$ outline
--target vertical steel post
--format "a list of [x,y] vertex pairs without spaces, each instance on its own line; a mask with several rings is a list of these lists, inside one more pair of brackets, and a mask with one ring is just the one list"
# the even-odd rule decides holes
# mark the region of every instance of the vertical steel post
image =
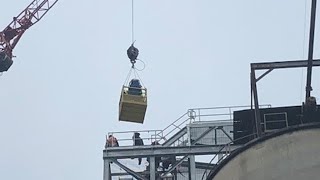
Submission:
[[215,145],[217,145],[217,129],[215,129],[214,134],[215,138],[214,136]]
[[187,135],[188,141],[187,142],[187,146],[191,146],[191,133],[190,128],[191,130],[190,125],[191,124],[187,124]]
[[259,137],[261,137],[262,133],[261,125],[261,121],[259,105],[258,100],[257,88],[256,83],[257,83],[255,73],[255,71],[252,67],[251,70],[251,84],[254,98],[255,114],[255,120],[257,135]]
[[150,158],[150,163],[149,161],[150,165],[149,163],[150,169],[150,180],[156,180],[156,174],[155,161],[155,157],[153,156],[151,157]]
[[103,180],[111,180],[111,178],[112,180],[111,175],[110,160],[109,159],[105,159],[104,162],[104,171]]
[[189,158],[189,180],[196,180],[196,168],[195,161],[195,157],[194,155],[190,155]]
[[311,9],[310,29],[309,39],[309,43],[308,60],[307,75],[306,92],[306,97],[305,102],[307,102],[307,99],[310,97],[312,89],[311,83],[312,75],[313,58],[314,42],[315,22],[316,18],[316,8],[317,0],[312,0]]

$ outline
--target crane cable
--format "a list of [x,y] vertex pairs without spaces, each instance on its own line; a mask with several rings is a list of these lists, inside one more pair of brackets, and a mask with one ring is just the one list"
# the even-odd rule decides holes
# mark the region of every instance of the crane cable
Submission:
[[134,37],[134,0],[132,0],[131,8],[132,8],[131,20],[132,32],[132,42],[130,46],[127,50],[127,52],[128,58],[129,58],[132,65],[132,67],[133,69],[136,62],[137,58],[139,54],[139,50],[134,45],[135,42]]
[[132,18],[132,44],[134,44],[134,0],[132,0],[132,16],[131,14]]
[[[146,65],[145,62],[140,59],[137,58],[139,54],[139,50],[135,47],[134,46],[135,41],[134,36],[134,0],[132,0],[131,8],[132,12],[131,16],[132,34],[132,43],[128,50],[127,51],[128,56],[132,65],[129,71],[125,80],[124,85],[125,86],[127,85],[130,78],[132,74],[132,70],[135,79],[139,79],[142,85],[144,86],[144,85],[137,71],[142,71],[144,70]],[[135,65],[136,61],[141,61],[143,65],[143,68],[141,69],[136,68]]]
[[[132,0],[132,15],[131,13],[132,19],[132,44],[136,43],[135,42],[134,35],[134,0]],[[141,69],[136,68],[133,64],[132,68],[137,70],[139,71],[143,71],[145,69],[146,65],[144,61],[140,59],[135,59],[143,63],[143,68]]]

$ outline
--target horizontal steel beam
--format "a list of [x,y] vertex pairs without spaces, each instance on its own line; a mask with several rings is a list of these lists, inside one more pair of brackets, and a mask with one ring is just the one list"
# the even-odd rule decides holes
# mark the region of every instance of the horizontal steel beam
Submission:
[[225,154],[226,152],[230,152],[242,146],[238,145],[232,145],[228,146],[224,145],[196,145],[192,146],[184,146],[174,147],[152,146],[141,146],[113,147],[103,150],[103,158],[106,159],[118,159],[135,158],[140,157],[163,156],[168,156],[173,155],[177,156],[194,155],[201,155],[220,154],[218,153]]
[[[251,63],[251,68],[255,70],[272,69],[290,68],[307,67],[308,65],[308,61],[306,60],[295,60],[293,61],[289,61],[271,62],[255,63]],[[313,66],[320,66],[320,61],[318,58],[317,60],[313,60]]]
[[203,121],[195,122],[191,124],[189,124],[190,128],[194,128],[209,127],[213,127],[222,126],[224,127],[229,126],[233,126],[233,122],[232,120],[228,120],[222,121],[216,120],[214,121]]

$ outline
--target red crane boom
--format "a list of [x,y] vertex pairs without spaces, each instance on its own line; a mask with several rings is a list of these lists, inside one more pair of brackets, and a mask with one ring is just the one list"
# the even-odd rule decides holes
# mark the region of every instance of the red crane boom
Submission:
[[14,48],[17,44],[21,37],[27,29],[38,22],[52,7],[56,4],[58,0],[35,0],[29,4],[18,16],[14,17],[12,22],[0,33],[0,72],[8,71],[13,62],[12,60],[13,56],[12,52]]

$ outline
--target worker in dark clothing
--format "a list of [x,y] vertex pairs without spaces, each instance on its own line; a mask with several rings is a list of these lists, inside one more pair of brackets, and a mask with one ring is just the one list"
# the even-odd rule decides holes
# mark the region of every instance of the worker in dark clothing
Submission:
[[311,96],[307,98],[305,103],[303,103],[302,110],[302,123],[318,122],[320,120],[317,117],[318,106],[317,105],[316,98],[312,96]]
[[129,85],[128,94],[133,95],[142,95],[142,87],[140,81],[137,79],[132,79],[129,83]]
[[[140,136],[140,133],[136,132],[135,132],[133,136],[133,142],[134,144],[132,145],[136,146],[140,146],[144,145],[143,141]],[[138,158],[139,163],[137,164],[140,165],[141,165],[142,158]]]
[[[161,158],[162,157],[155,157],[155,169],[158,169],[159,165],[160,167]],[[153,141],[151,144],[151,145],[156,146],[156,145],[160,145],[161,144],[157,141]],[[147,160],[150,164],[150,158],[147,158]],[[149,170],[150,166],[149,168],[149,164],[147,167],[147,170]]]

